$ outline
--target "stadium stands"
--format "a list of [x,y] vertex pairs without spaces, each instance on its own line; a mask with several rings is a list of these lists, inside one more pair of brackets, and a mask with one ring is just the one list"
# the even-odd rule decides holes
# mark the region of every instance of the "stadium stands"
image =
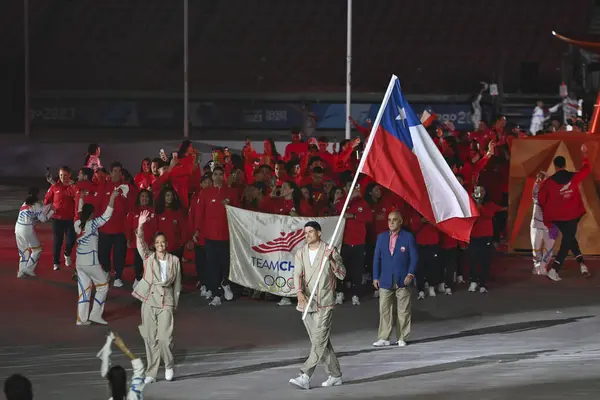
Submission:
[[[415,0],[354,0],[353,84],[356,91],[382,91],[392,73],[397,73],[406,91],[413,93],[470,93],[478,82],[502,75],[506,91],[520,90],[521,62],[537,63],[538,87],[549,85],[554,90],[560,78],[561,55],[568,48],[549,34],[552,29],[575,37],[586,33],[592,2],[588,0],[553,1],[539,0],[496,0],[490,1],[448,0],[432,3]],[[345,84],[346,0],[203,0],[190,2],[190,83],[192,92],[275,92],[343,91]],[[93,1],[31,0],[32,89],[37,90],[116,90],[181,91],[182,69],[183,2],[179,0],[113,0]],[[7,33],[2,40],[20,43],[20,25],[13,23],[16,31]],[[21,18],[13,9],[0,16],[4,22]],[[10,53],[19,59],[19,45]]]

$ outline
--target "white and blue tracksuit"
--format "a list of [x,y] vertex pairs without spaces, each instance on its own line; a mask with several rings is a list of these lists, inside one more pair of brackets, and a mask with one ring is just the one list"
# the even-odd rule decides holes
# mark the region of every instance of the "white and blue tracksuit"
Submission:
[[35,268],[39,261],[42,251],[42,247],[35,231],[35,226],[37,222],[47,222],[52,216],[55,211],[50,209],[50,205],[44,206],[40,203],[29,205],[24,203],[20,208],[17,220],[15,226],[15,234],[19,255],[19,264],[18,277],[22,277],[25,274],[33,276]]

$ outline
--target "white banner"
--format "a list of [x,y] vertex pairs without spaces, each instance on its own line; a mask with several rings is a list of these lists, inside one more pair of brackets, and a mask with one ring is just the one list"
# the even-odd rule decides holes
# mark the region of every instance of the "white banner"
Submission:
[[[316,221],[322,226],[322,240],[329,243],[333,235],[338,217],[327,217],[315,218],[283,216],[249,211],[234,207],[226,206],[230,238],[230,280],[245,287],[286,297],[295,297],[293,275],[295,259],[295,252],[305,244],[303,229],[307,221]],[[343,235],[344,225],[342,225],[337,240],[333,244],[340,252]]]

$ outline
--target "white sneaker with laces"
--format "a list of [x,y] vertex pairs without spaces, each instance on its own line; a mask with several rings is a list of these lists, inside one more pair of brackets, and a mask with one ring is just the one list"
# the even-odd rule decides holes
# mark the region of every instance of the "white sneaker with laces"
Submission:
[[224,296],[225,300],[229,301],[233,300],[233,298],[234,296],[232,291],[230,285],[223,285],[222,287],[224,291]]
[[453,293],[452,294],[452,289],[448,287],[446,288],[445,289],[445,295],[452,295]]
[[373,343],[374,348],[375,347],[383,347],[390,346],[390,341],[381,339],[380,339]]
[[397,345],[399,347],[403,347],[407,346],[407,345],[406,341],[402,340],[398,340]]
[[342,377],[337,377],[329,376],[328,379],[321,384],[322,387],[329,387],[342,385]]
[[352,305],[358,306],[360,305],[360,301],[358,295],[357,297],[356,295],[352,297]]
[[288,306],[292,305],[291,299],[287,297],[282,297],[280,301],[276,304],[279,306]]
[[342,292],[337,292],[336,297],[335,305],[342,305],[344,300],[344,293]]
[[208,300],[212,298],[212,291],[208,290],[207,290],[204,295],[204,297]]
[[65,262],[66,267],[70,267],[71,266],[73,262],[71,257],[66,255],[64,256]]
[[475,292],[477,290],[478,286],[479,285],[475,282],[471,282],[468,289],[469,292]]
[[434,287],[432,286],[431,285],[428,289],[428,296],[430,297],[434,297],[436,296],[436,292]]
[[172,381],[174,378],[174,372],[173,368],[166,368],[165,371],[165,379],[168,381]]
[[219,296],[215,296],[209,304],[209,305],[214,306],[220,306],[221,304],[221,300]]
[[297,377],[298,378],[293,378],[289,380],[289,383],[298,387],[302,389],[309,390],[310,388],[310,379],[307,374],[302,374]]
[[113,281],[113,286],[118,288],[123,287],[124,284],[123,283],[121,279],[115,279],[114,283]]
[[547,273],[548,278],[556,282],[563,280],[561,279],[557,271],[553,268]]
[[486,293],[488,292],[487,288],[482,286],[481,288],[480,286],[479,292],[482,293]]
[[418,300],[422,300],[425,299],[425,293],[424,291],[420,291],[418,294]]
[[203,286],[200,286],[200,295],[205,297],[207,292],[206,286],[205,285],[201,285]]
[[591,276],[590,275],[589,271],[586,265],[582,263],[580,265],[580,270],[581,274],[587,277]]
[[59,264],[54,264],[53,266],[53,270],[56,271],[60,270],[60,268]]
[[144,381],[145,384],[151,384],[156,382],[156,378],[155,378],[148,376],[147,376]]

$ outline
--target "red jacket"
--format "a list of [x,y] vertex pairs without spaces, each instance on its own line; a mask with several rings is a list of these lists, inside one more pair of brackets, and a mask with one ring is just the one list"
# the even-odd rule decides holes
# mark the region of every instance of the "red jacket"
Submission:
[[444,233],[441,233],[442,239],[442,246],[440,246],[444,249],[454,249],[458,247],[458,241],[454,238]]
[[580,218],[586,212],[580,191],[580,184],[589,174],[591,170],[589,160],[585,158],[579,171],[573,172],[562,170],[557,172],[542,183],[538,195],[538,200],[543,212],[544,224],[551,228],[553,221],[566,221]]
[[438,245],[440,242],[440,233],[438,229],[432,224],[423,222],[418,214],[415,214],[411,219],[411,229],[415,234],[415,238],[418,245]]
[[[370,207],[364,199],[358,197],[350,200],[346,213],[354,214],[354,218],[346,219],[344,232],[343,243],[351,246],[365,244],[366,238],[366,225],[372,221],[372,212]],[[340,200],[335,204],[336,212],[341,213],[345,201]]]
[[491,237],[494,235],[493,226],[493,218],[495,214],[503,209],[503,208],[496,204],[492,202],[488,202],[481,206],[479,210],[480,215],[476,220],[472,229],[471,234],[471,238],[482,237]]
[[83,196],[83,204],[91,204],[94,206],[95,214],[99,215],[101,211],[100,208],[98,193],[99,186],[90,181],[86,180],[84,181],[80,181],[76,183],[75,205],[76,212],[75,219],[79,219],[79,201],[84,191],[88,191],[88,194]]
[[65,185],[61,182],[57,182],[50,187],[45,195],[44,204],[52,204],[55,212],[52,218],[58,220],[74,220],[76,208],[75,207],[75,197],[77,189],[75,185]]
[[139,225],[139,217],[141,212],[145,210],[149,211],[150,215],[147,221],[144,225],[144,237],[146,244],[150,247],[154,245],[154,235],[158,230],[155,212],[151,206],[140,206],[140,207],[133,209],[128,213],[125,228],[125,234],[131,249],[136,249],[137,247],[135,233]]
[[[125,227],[128,213],[133,207],[135,200],[134,194],[130,187],[130,194],[129,192],[126,199],[123,195],[116,196],[114,203],[114,209],[111,218],[98,230],[102,233],[111,234],[125,233]],[[123,182],[115,182],[110,181],[100,187],[98,193],[100,208],[101,212],[105,211],[107,207],[114,188],[123,184]]]
[[[369,234],[369,243],[376,243],[377,236],[381,233],[389,230],[388,221],[388,216],[390,212],[399,209],[394,198],[388,194],[384,194],[378,202],[372,205],[372,216],[373,218],[368,230]],[[383,216],[383,219],[377,219],[378,216]]]
[[166,208],[162,214],[157,214],[156,217],[158,231],[164,233],[167,239],[167,251],[171,252],[179,250],[185,243],[187,236],[187,222],[183,210],[174,210]]
[[140,172],[134,177],[134,181],[136,186],[138,190],[146,189],[147,191],[150,187],[151,189],[152,184],[156,178],[151,172],[145,173],[147,172]]
[[189,190],[190,182],[195,166],[195,161],[193,156],[186,156],[179,160],[178,164],[170,171],[170,179],[174,189],[177,193],[180,199],[182,205],[186,211],[189,207]]
[[204,239],[225,241],[229,239],[229,235],[225,205],[222,202],[227,199],[229,200],[229,205],[239,207],[239,202],[236,191],[224,185],[220,188],[216,187],[209,187],[203,190],[199,197],[200,203],[196,211],[200,215],[196,218],[202,223],[204,228],[201,230],[198,226],[194,226],[193,230],[204,234]]
[[154,202],[158,199],[161,192],[163,188],[169,181],[170,174],[166,171],[163,175],[156,177],[156,178],[151,184],[151,189]]

